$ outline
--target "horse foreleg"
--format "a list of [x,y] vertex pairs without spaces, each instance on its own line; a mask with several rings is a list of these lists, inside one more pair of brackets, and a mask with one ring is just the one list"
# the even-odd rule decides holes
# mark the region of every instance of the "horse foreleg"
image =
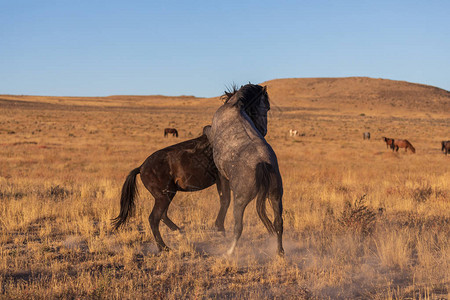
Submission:
[[234,251],[238,241],[242,233],[243,227],[243,217],[244,211],[249,201],[246,201],[246,199],[239,199],[235,197],[234,202],[234,206],[233,211],[235,224],[234,225],[234,236],[233,241],[231,246],[227,252],[228,255],[232,255]]
[[227,211],[230,204],[230,196],[231,194],[229,185],[229,181],[225,178],[219,174],[216,184],[220,200],[220,208],[215,223],[215,225],[218,231],[225,232],[224,223]]

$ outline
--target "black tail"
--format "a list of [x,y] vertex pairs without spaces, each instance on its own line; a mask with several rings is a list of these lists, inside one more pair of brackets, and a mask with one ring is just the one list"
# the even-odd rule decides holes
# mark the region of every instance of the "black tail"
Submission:
[[271,184],[273,171],[273,167],[269,164],[265,163],[259,163],[256,167],[256,185],[258,192],[256,203],[257,213],[264,225],[271,234],[275,234],[275,229],[273,224],[267,216],[266,209],[266,200],[268,197]]
[[130,172],[125,181],[123,185],[122,190],[120,204],[121,205],[120,210],[118,217],[112,219],[112,225],[116,231],[118,229],[124,224],[125,224],[129,217],[133,215],[135,207],[134,200],[137,193],[136,181],[136,177],[140,172],[140,168],[136,168]]

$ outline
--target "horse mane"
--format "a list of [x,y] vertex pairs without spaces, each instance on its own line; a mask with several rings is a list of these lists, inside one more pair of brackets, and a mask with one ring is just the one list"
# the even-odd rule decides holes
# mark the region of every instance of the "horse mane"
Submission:
[[[259,99],[261,94],[264,93],[267,95],[267,86],[262,87],[262,86],[249,83],[243,86],[238,89],[236,85],[234,84],[223,93],[225,94],[220,97],[225,104],[229,103],[233,106],[238,107],[242,107],[247,108],[253,104],[255,100]],[[266,104],[270,105],[269,102]]]
[[224,102],[224,104],[228,103],[228,102],[231,98],[232,97],[236,94],[239,89],[237,85],[233,83],[231,86],[227,87],[227,90],[225,90],[223,95],[219,98]]

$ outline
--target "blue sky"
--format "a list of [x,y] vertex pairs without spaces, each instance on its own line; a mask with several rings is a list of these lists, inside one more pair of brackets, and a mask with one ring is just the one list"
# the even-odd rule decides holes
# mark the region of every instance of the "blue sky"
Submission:
[[0,0],[0,94],[16,94],[78,96],[103,96],[121,94],[147,95],[152,94],[175,95],[218,96],[230,84],[260,83],[269,79],[299,77],[331,77],[364,76],[400,80],[433,85],[450,91],[450,1],[311,1],[129,1]]

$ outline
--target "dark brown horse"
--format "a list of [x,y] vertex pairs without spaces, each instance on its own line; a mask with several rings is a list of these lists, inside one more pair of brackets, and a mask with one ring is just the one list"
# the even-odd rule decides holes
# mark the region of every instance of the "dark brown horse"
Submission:
[[442,146],[442,149],[441,149],[444,153],[446,156],[450,151],[450,141],[443,141],[441,142]]
[[402,140],[396,139],[394,140],[393,141],[393,149],[394,151],[394,148],[397,153],[399,148],[405,148],[405,152],[407,152],[408,147],[412,152],[413,153],[415,153],[415,149],[412,145],[408,140]]
[[168,208],[177,191],[197,191],[207,188],[216,183],[220,198],[220,209],[215,224],[219,231],[224,231],[224,221],[230,201],[230,188],[227,180],[222,178],[218,172],[213,160],[211,146],[205,134],[199,137],[176,144],[157,151],[148,157],[141,166],[131,171],[123,185],[120,203],[121,207],[119,215],[112,222],[115,229],[119,229],[133,214],[135,207],[134,200],[137,192],[136,183],[136,176],[140,173],[143,184],[156,200],[149,218],[149,222],[159,251],[169,249],[162,239],[159,229],[160,219],[172,230],[181,230],[178,226],[171,221],[167,215]]
[[385,137],[382,137],[384,140],[386,144],[387,148],[389,148],[389,147],[393,150],[394,150],[393,145],[393,143],[394,139]]
[[177,137],[178,137],[178,131],[174,128],[165,128],[164,131],[164,137],[166,137],[169,135],[167,134],[172,134],[172,136]]

